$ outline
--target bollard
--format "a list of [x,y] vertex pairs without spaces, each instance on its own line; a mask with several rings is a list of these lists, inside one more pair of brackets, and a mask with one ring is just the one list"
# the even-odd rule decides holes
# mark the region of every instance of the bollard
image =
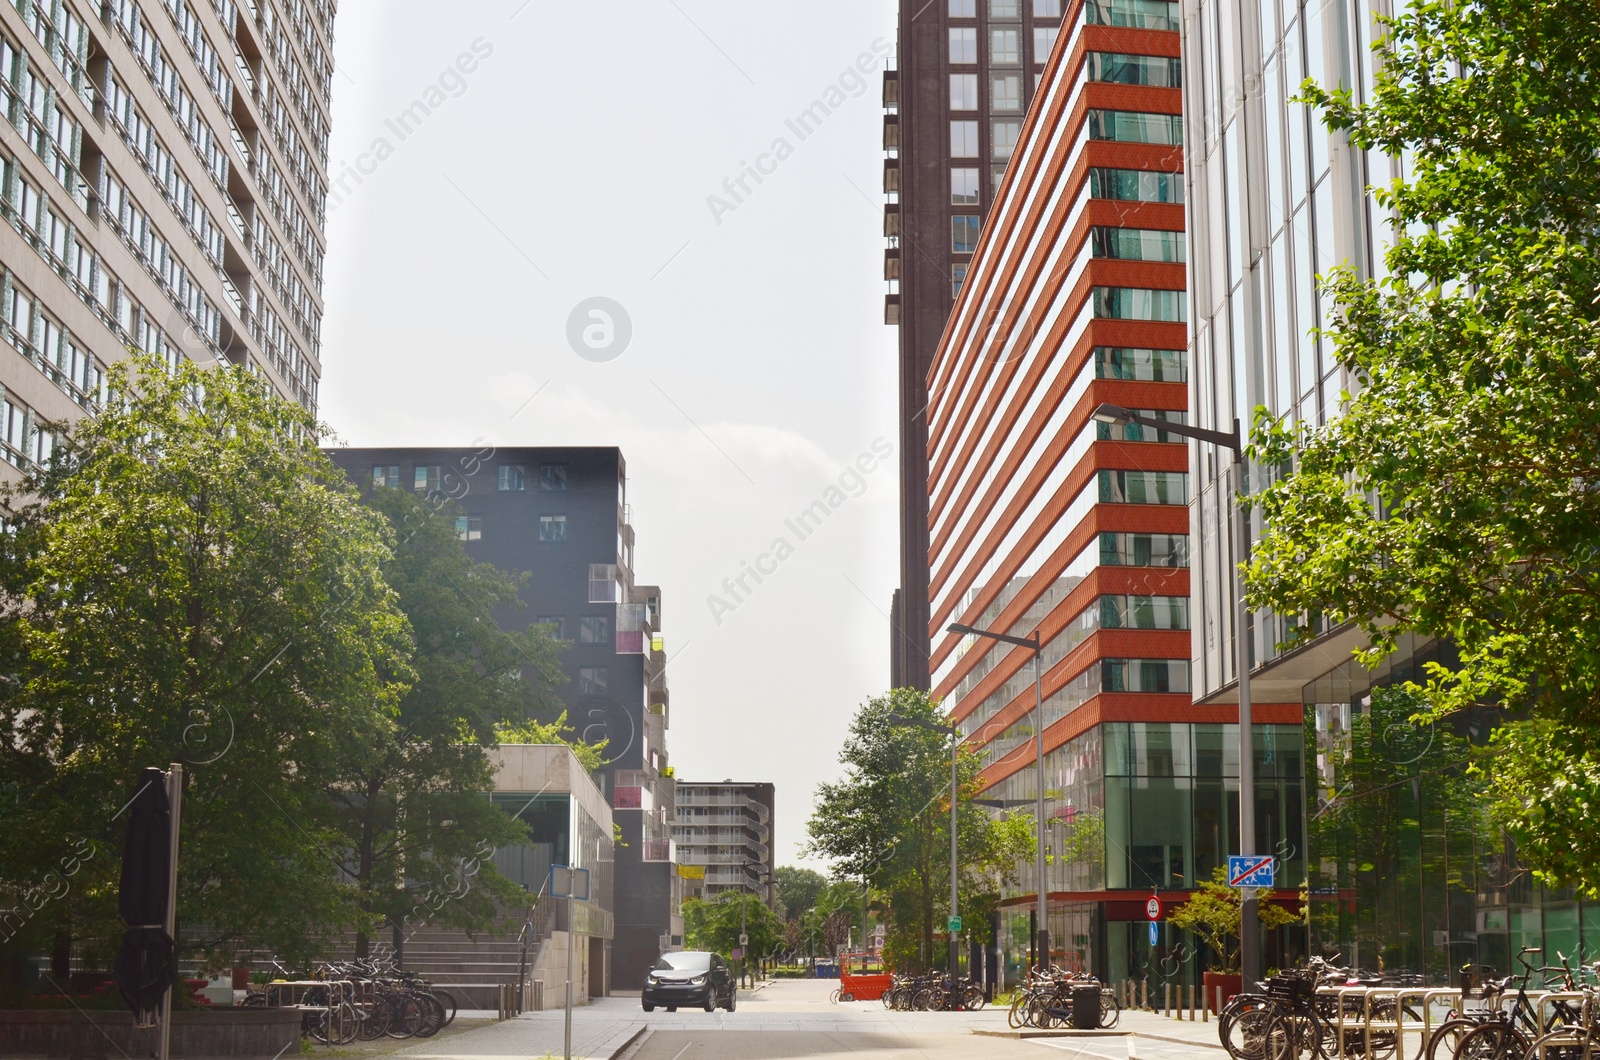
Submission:
[[1139,986],[1139,1008],[1142,1010],[1148,1010],[1148,980],[1141,980]]
[[1195,989],[1192,983],[1187,986],[1187,1005],[1189,1012],[1189,1022],[1194,1022],[1196,1018],[1195,1013]]
[[1201,987],[1201,1021],[1204,1023],[1209,1023],[1210,1008],[1204,986]]
[[1163,994],[1163,1017],[1171,1018],[1171,984],[1165,982]]

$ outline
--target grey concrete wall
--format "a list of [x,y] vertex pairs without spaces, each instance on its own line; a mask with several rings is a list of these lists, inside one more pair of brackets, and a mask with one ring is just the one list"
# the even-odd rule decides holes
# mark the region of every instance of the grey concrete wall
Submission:
[[[159,1040],[155,1029],[134,1029],[131,1013],[114,1011],[26,1010],[0,1012],[0,1057],[57,1057],[87,1060],[107,1058],[139,1060],[157,1055]],[[174,1058],[211,1058],[215,1060],[271,1060],[299,1042],[302,1015],[294,1009],[240,1009],[185,1011],[174,1013],[170,1054]]]

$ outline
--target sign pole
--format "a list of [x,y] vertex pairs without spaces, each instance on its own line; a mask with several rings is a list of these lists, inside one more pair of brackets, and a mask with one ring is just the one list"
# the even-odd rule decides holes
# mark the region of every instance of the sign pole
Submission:
[[[173,939],[174,971],[176,954],[176,902],[181,806],[184,773],[182,764],[173,763],[168,774],[167,791],[170,806],[169,825],[169,871],[166,906],[163,928],[169,939]],[[172,1009],[176,978],[174,974],[174,981],[168,985],[161,1008],[158,1060],[169,1060]]]
[[566,987],[564,1029],[564,1052],[565,1060],[572,1060],[572,1018],[573,1008],[572,985],[575,944],[574,899],[569,885],[567,901],[568,917],[567,934]]

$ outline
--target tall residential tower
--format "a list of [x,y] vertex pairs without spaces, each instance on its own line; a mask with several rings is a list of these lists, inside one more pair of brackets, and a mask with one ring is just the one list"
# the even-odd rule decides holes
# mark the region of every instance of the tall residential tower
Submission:
[[314,409],[317,401],[334,6],[332,0],[174,0],[13,0],[0,6],[0,101],[11,134],[1,137],[0,232],[0,461],[19,469],[46,456],[55,442],[40,422],[72,420],[101,401],[107,369],[134,347],[174,363],[183,357],[262,375],[281,393]]

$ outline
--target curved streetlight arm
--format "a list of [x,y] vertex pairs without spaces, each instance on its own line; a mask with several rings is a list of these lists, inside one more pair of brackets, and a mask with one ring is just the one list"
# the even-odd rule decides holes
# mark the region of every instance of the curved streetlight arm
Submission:
[[1123,407],[1103,402],[1092,412],[1092,418],[1099,422],[1114,426],[1136,423],[1181,436],[1218,445],[1233,451],[1237,457],[1242,455],[1243,449],[1238,419],[1234,420],[1232,433],[1221,432],[1163,420],[1141,414]]

